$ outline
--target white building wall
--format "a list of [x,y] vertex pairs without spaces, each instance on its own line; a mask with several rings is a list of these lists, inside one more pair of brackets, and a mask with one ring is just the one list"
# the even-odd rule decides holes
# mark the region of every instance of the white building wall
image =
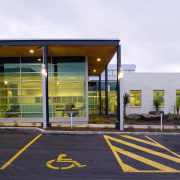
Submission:
[[149,113],[149,111],[152,111],[156,109],[153,105],[153,90],[164,90],[164,106],[159,109],[165,112],[165,114],[170,113],[174,113],[174,106],[176,103],[176,90],[180,90],[180,73],[139,73],[135,72],[133,73],[124,73],[123,84],[123,88],[124,94],[126,91],[129,95],[130,94],[130,90],[141,90],[141,106],[139,107],[131,107],[128,103],[127,110],[127,114],[138,114]]

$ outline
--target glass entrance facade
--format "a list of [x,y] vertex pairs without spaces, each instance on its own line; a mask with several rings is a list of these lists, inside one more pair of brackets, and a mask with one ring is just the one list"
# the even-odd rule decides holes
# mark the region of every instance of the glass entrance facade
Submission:
[[[42,89],[42,57],[1,57],[0,60],[0,118],[42,118],[43,114]],[[48,87],[49,95],[48,93],[49,103],[49,116],[53,118],[60,117],[69,117],[72,111],[74,117],[86,117],[86,104],[85,100],[86,92],[85,84],[86,79],[85,74],[85,57],[48,57]]]

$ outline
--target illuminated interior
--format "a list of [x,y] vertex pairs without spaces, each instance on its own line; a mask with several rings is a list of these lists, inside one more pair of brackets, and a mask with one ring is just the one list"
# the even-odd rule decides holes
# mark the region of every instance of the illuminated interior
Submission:
[[141,91],[139,90],[131,90],[130,93],[130,106],[141,106]]
[[[38,117],[42,117],[42,110],[43,106],[42,101],[42,63],[38,62],[40,57],[18,57],[14,63],[15,58],[1,58],[0,62],[0,118],[19,118]],[[73,111],[73,116],[78,117],[86,117],[85,104],[85,57],[65,57],[67,58],[59,57],[50,57],[48,64],[48,70],[49,104],[49,117],[69,117],[70,112]]]
[[[29,122],[33,122],[30,120],[41,121],[43,118],[43,124],[50,117],[51,122],[57,122],[61,119],[63,121],[69,120],[70,112],[73,112],[74,120],[88,122],[88,76],[99,76],[103,71],[105,67],[110,61],[116,52],[119,45],[119,40],[59,40],[61,39],[51,40],[45,39],[43,40],[0,40],[0,118],[10,119],[10,121],[15,120],[21,120],[25,119],[25,122],[29,117]],[[47,107],[49,104],[49,112]]]
[[157,100],[159,101],[160,105],[160,106],[164,106],[164,91],[162,90],[154,90],[153,93],[153,103],[154,105],[154,101]]

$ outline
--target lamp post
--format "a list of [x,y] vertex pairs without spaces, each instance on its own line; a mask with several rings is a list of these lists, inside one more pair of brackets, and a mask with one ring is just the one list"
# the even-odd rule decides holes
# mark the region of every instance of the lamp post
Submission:
[[120,118],[120,123],[119,121],[120,125],[120,130],[123,131],[124,129],[124,124],[123,109],[123,75],[124,77],[123,69],[120,67],[118,75],[119,87],[120,85],[119,89],[120,89],[119,93],[120,101],[119,113],[120,112],[119,114]]

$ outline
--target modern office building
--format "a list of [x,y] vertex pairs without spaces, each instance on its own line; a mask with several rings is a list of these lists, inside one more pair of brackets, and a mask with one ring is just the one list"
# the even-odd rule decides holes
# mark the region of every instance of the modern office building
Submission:
[[87,123],[88,121],[88,76],[99,76],[111,60],[115,53],[117,53],[117,63],[119,68],[121,66],[120,57],[120,49],[119,40],[0,40],[0,121],[1,121],[34,122],[44,121],[46,127],[49,122],[66,122],[70,120],[70,113],[72,112],[74,122]]
[[[151,111],[155,111],[154,100],[157,99],[160,101],[160,111],[164,111],[165,114],[172,113],[176,113],[176,107],[179,103],[180,106],[180,73],[145,73],[135,72],[136,66],[132,64],[128,65],[122,65],[124,70],[123,85],[123,93],[128,93],[130,97],[130,102],[127,106],[126,110],[126,114],[147,114]],[[117,86],[116,85],[117,83],[116,78],[117,68],[115,64],[108,64],[108,95],[109,113],[115,113],[117,108],[117,94],[116,90]],[[89,88],[89,108],[90,112],[98,112],[99,97],[98,84],[98,77],[90,77],[90,82],[94,82],[94,86]],[[104,71],[101,78],[102,80],[102,90],[104,90]],[[102,91],[102,100],[104,104],[104,91]]]

